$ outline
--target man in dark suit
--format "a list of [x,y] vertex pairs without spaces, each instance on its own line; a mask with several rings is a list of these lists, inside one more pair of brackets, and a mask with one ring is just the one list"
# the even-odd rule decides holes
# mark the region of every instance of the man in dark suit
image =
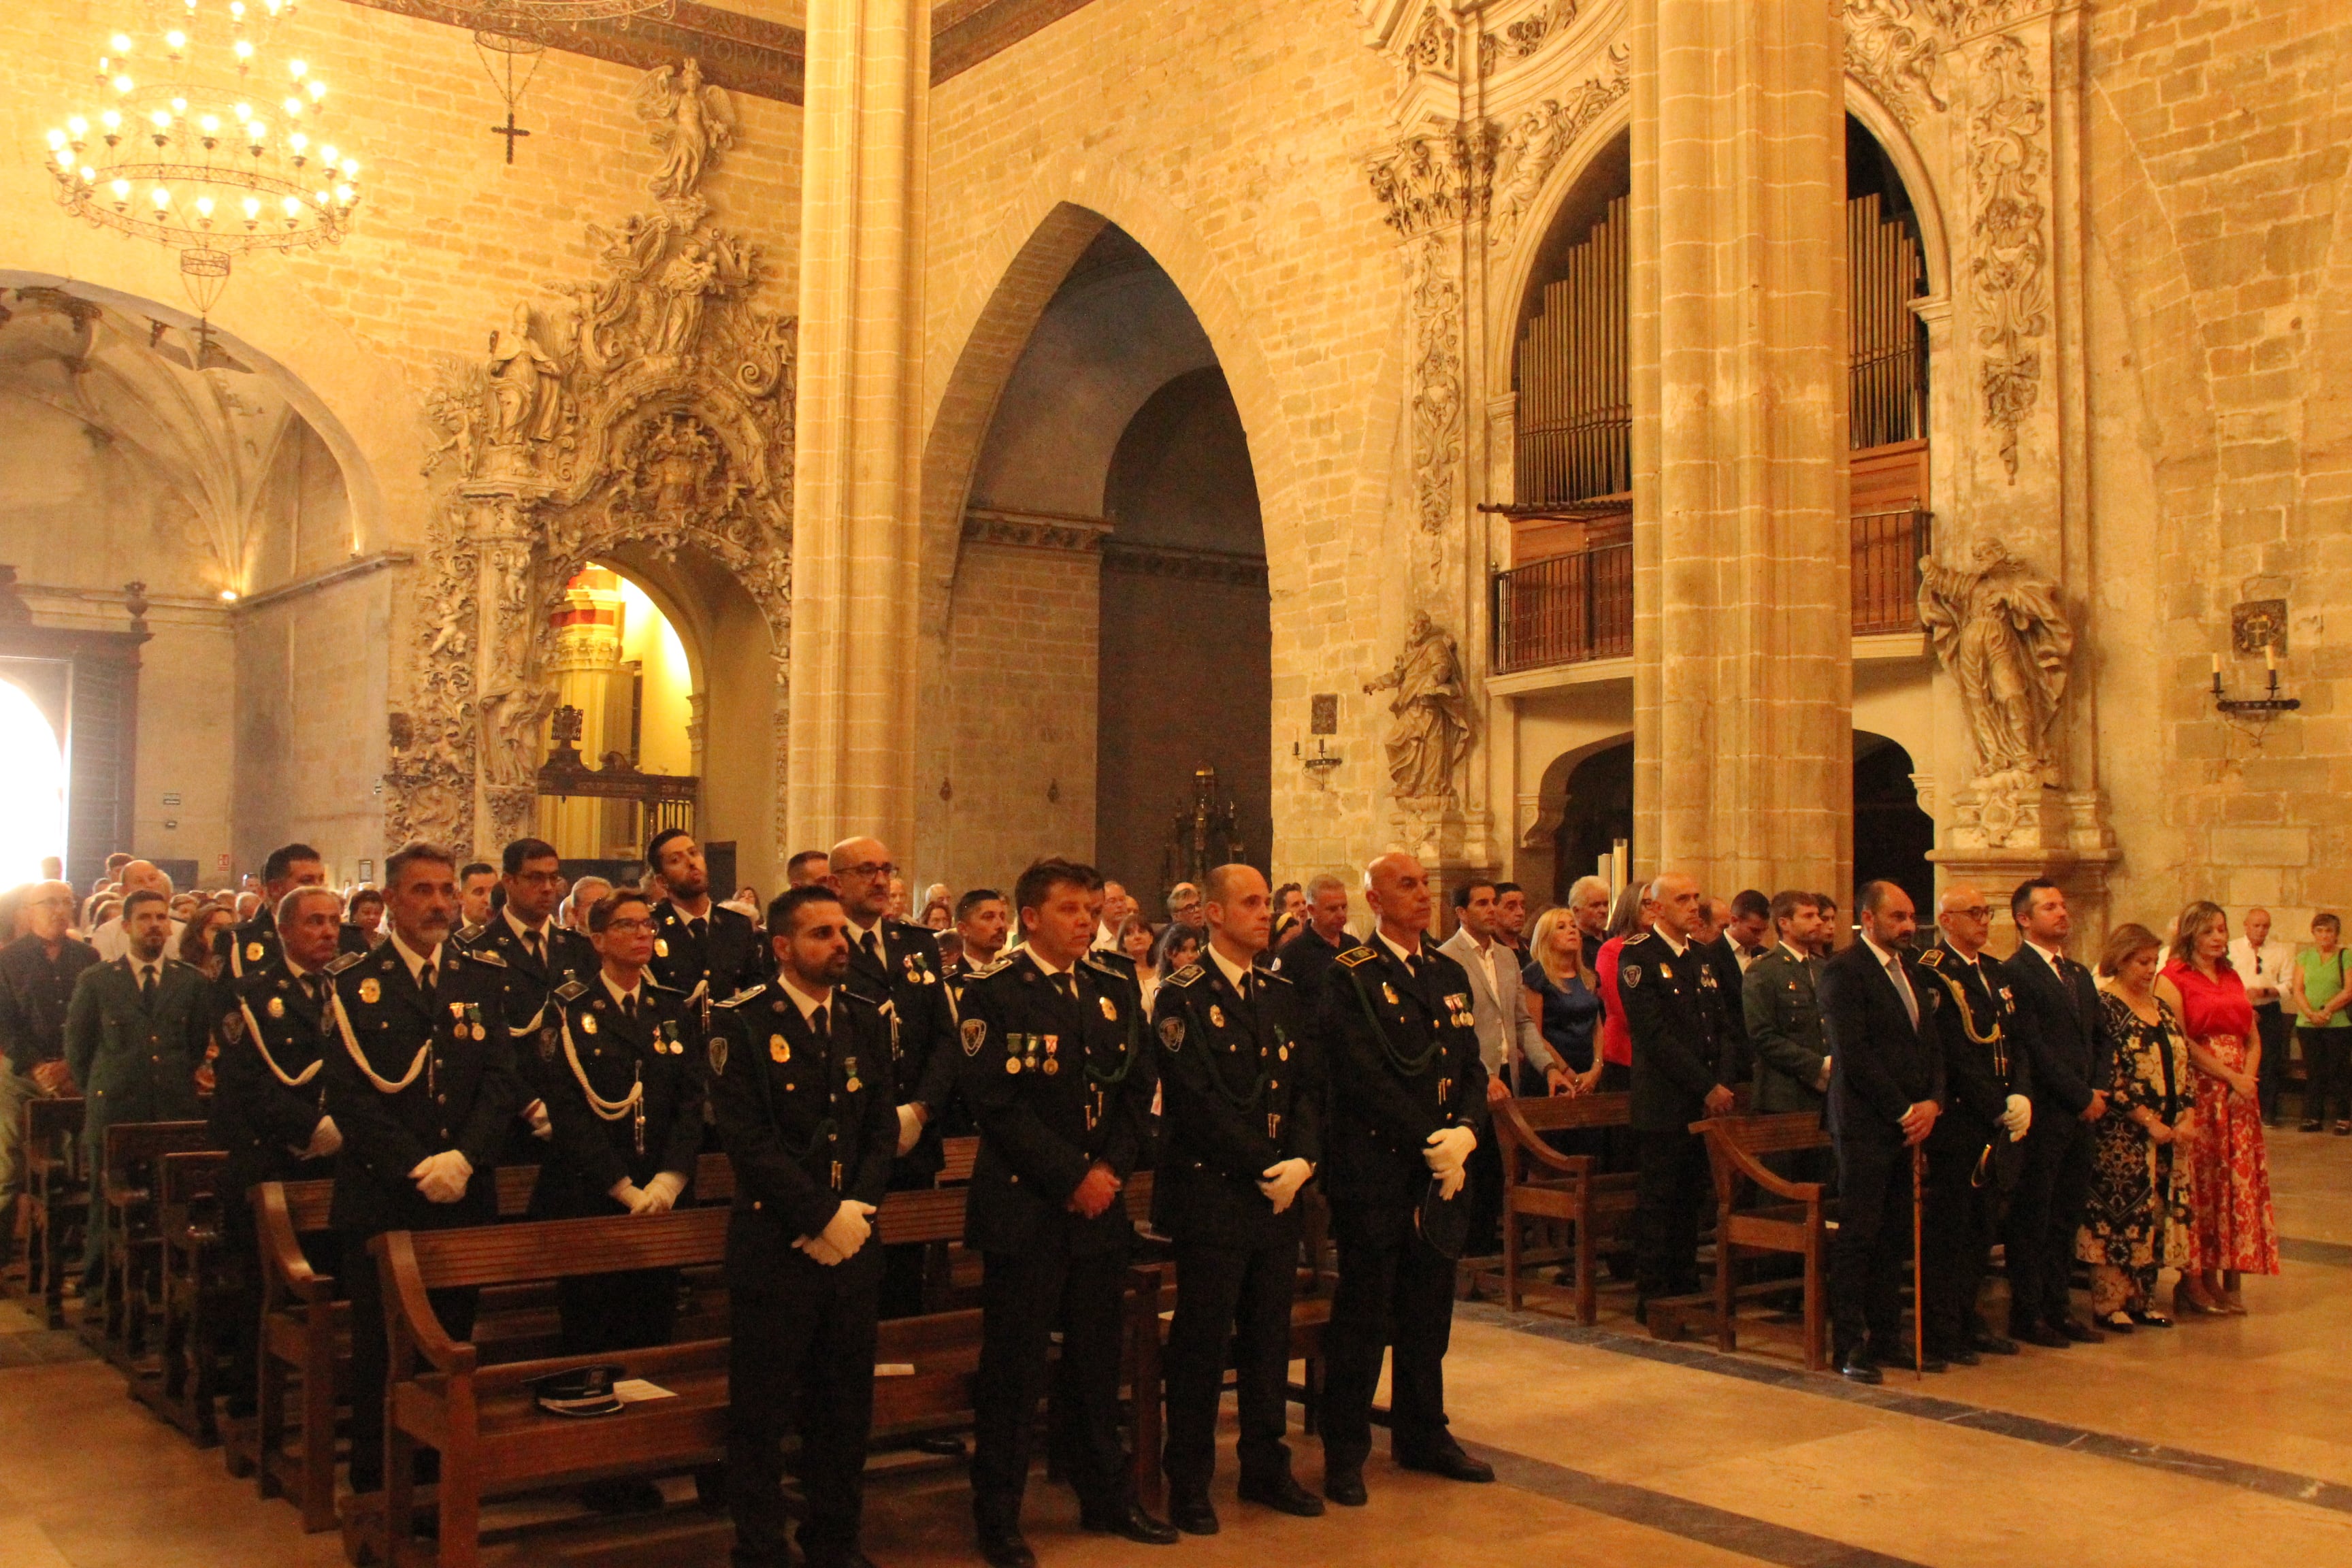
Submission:
[[1346,882],[1338,876],[1320,872],[1307,882],[1307,916],[1304,923],[1277,952],[1276,968],[1291,981],[1295,993],[1310,1011],[1323,993],[1324,974],[1336,956],[1356,945],[1348,930],[1349,901]]
[[25,1106],[33,1100],[50,1098],[71,1084],[65,1056],[64,1027],[73,993],[83,972],[101,961],[92,947],[69,936],[77,902],[70,884],[48,880],[27,889],[20,910],[26,933],[0,951],[0,1051],[5,1051],[5,1068],[0,1068],[0,1263],[6,1263],[14,1245],[16,1198],[22,1187]]
[[680,994],[697,1016],[697,1024],[708,1029],[708,1007],[770,977],[771,966],[761,935],[751,917],[713,902],[704,853],[690,833],[674,826],[655,835],[647,846],[646,864],[660,879],[666,894],[655,907],[656,935],[651,970],[657,984]]
[[725,1261],[733,1310],[726,1493],[738,1536],[732,1561],[741,1568],[786,1568],[781,1444],[787,1425],[796,1421],[801,1442],[799,1471],[807,1505],[798,1541],[808,1568],[871,1568],[860,1548],[863,1471],[871,1421],[880,1255],[871,1226],[887,1187],[897,1134],[887,1022],[875,1005],[842,987],[850,969],[845,915],[832,889],[817,883],[792,889],[771,902],[767,919],[779,970],[767,984],[745,988],[716,1004],[706,1055],[719,1132],[737,1174]]
[[[325,1053],[326,1110],[343,1136],[329,1217],[341,1240],[351,1310],[352,1364],[350,1481],[354,1492],[381,1490],[383,1479],[384,1400],[388,1357],[380,1277],[366,1244],[381,1233],[492,1224],[497,1220],[496,1160],[524,1097],[501,1015],[504,971],[491,960],[462,952],[449,940],[457,904],[455,860],[445,848],[417,842],[394,852],[387,862],[384,898],[390,935],[369,955],[343,954],[328,966],[335,980],[334,1023],[341,1047]],[[436,1292],[433,1304],[443,1326],[457,1340],[470,1335],[478,1295],[470,1289]]]
[[2022,882],[2011,896],[2011,910],[2024,940],[2003,966],[2015,1004],[2014,1035],[2032,1073],[2032,1124],[2006,1223],[2005,1251],[2011,1279],[2011,1337],[2053,1350],[2105,1337],[2072,1315],[2069,1294],[2074,1241],[2087,1200],[2095,1146],[2094,1124],[2105,1114],[2115,1044],[2090,971],[2063,952],[2072,922],[2063,891],[2045,879]]
[[[1946,1084],[1935,1011],[1944,996],[1907,956],[1916,914],[1907,894],[1897,884],[1877,879],[1861,889],[1861,939],[1825,963],[1820,988],[1824,1031],[1832,1062],[1829,1110],[1840,1182],[1839,1231],[1832,1245],[1829,1286],[1837,1357],[1843,1376],[1861,1383],[1881,1383],[1880,1363],[1913,1366],[1913,1351],[1903,1342],[1900,1294],[1904,1264],[1909,1253],[1914,1150],[1927,1141],[1939,1114]],[[1929,1357],[1919,1370],[1944,1371],[1945,1363]]]
[[342,1134],[324,1108],[323,1058],[330,1048],[340,1050],[329,1002],[332,982],[325,972],[339,953],[341,906],[340,897],[323,887],[296,884],[280,902],[269,928],[278,956],[245,970],[245,984],[231,1012],[221,1020],[211,1117],[213,1137],[228,1157],[216,1182],[230,1303],[221,1312],[228,1348],[227,1406],[234,1420],[254,1415],[257,1391],[258,1253],[249,1194],[262,1182],[330,1179]]
[[[896,1131],[891,1190],[930,1188],[945,1163],[940,1129],[953,1096],[961,1057],[955,1047],[956,1016],[943,978],[936,938],[929,930],[887,915],[892,880],[898,875],[886,845],[873,837],[852,837],[834,847],[827,879],[842,904],[849,949],[848,988],[878,1006],[889,1027]],[[926,1246],[919,1243],[885,1249],[881,1313],[887,1319],[922,1312]]]
[[1698,885],[1688,876],[1668,872],[1651,883],[1644,900],[1656,909],[1654,926],[1627,939],[1620,951],[1618,981],[1632,1043],[1631,1124],[1638,1159],[1634,1220],[1638,1317],[1653,1299],[1695,1293],[1698,1288],[1696,1248],[1700,1218],[1713,1194],[1705,1142],[1689,1131],[1690,1123],[1731,1110],[1736,1061],[1723,1041],[1724,1007],[1717,994],[1719,981],[1695,937],[1703,916]]
[[1241,1414],[1239,1496],[1293,1515],[1317,1517],[1324,1504],[1294,1480],[1285,1444],[1291,1309],[1301,1236],[1300,1190],[1322,1158],[1322,1086],[1318,1058],[1290,980],[1253,967],[1270,933],[1272,908],[1264,876],[1244,864],[1212,869],[1202,887],[1210,939],[1204,960],[1167,976],[1154,999],[1153,1027],[1161,1071],[1164,1145],[1154,1192],[1154,1226],[1174,1240],[1179,1292],[1165,1359],[1171,1521],[1188,1533],[1214,1534],[1220,1526],[1208,1492],[1214,1467],[1217,1415],[1229,1343],[1233,1345]]
[[1977,1364],[1980,1352],[2016,1354],[2015,1341],[1990,1332],[1976,1306],[1992,1244],[2001,1170],[2014,1165],[2000,1157],[2028,1136],[2032,1120],[2031,1063],[2011,1040],[2014,1010],[2011,985],[1982,952],[1990,934],[1990,910],[1981,891],[1965,882],[1948,889],[1940,900],[1939,939],[1920,955],[1920,967],[1948,996],[1937,1014],[1948,1092],[1945,1109],[1927,1142],[1928,1184],[1925,1196],[1924,1329],[1928,1352],[1962,1364]]
[[1444,1201],[1458,1200],[1473,1151],[1491,1134],[1488,1099],[1467,973],[1425,938],[1433,900],[1426,872],[1412,855],[1392,851],[1368,866],[1364,889],[1377,925],[1371,939],[1339,956],[1327,972],[1318,1017],[1331,1089],[1323,1178],[1331,1206],[1339,1271],[1328,1329],[1323,1418],[1326,1498],[1345,1507],[1367,1503],[1361,1468],[1370,1451],[1370,1412],[1384,1350],[1392,1348],[1391,1453],[1400,1466],[1468,1482],[1492,1481],[1493,1468],[1467,1454],[1447,1428],[1442,1365],[1450,1342],[1455,1268],[1418,1235],[1418,1211],[1434,1179]]
[[[160,892],[142,887],[126,897],[121,919],[128,948],[124,957],[84,969],[76,984],[65,1026],[66,1059],[71,1079],[85,1095],[84,1140],[89,1171],[102,1173],[106,1129],[113,1124],[198,1120],[204,1114],[194,1078],[210,1041],[212,994],[201,970],[163,955],[171,923],[168,900]],[[103,1270],[107,1205],[91,1202],[83,1268],[85,1290],[95,1290]]]
[[1089,950],[1098,921],[1101,879],[1090,866],[1048,858],[1027,868],[1014,889],[1026,943],[1017,954],[971,976],[964,987],[959,1037],[965,1094],[979,1122],[981,1142],[966,1208],[965,1246],[982,1255],[982,1344],[975,1393],[974,1512],[981,1553],[992,1568],[1034,1568],[1034,1557],[1019,1529],[1036,1406],[1045,1386],[1050,1335],[1058,1326],[1063,1336],[1056,1398],[1076,1427],[1069,1456],[1084,1527],[1149,1545],[1173,1544],[1179,1532],[1139,1508],[1120,1462],[1118,1397],[1124,1277],[1133,1227],[1119,1192],[1144,1152],[1157,1070],[1135,981]]

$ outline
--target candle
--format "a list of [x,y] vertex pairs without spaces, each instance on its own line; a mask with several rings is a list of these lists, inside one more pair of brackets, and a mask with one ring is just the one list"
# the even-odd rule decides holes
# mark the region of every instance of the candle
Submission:
[[2221,672],[2221,661],[2218,653],[2211,656],[2211,672],[2217,680]]
[[2275,643],[2266,643],[2264,647],[2264,654],[2266,669],[2274,671],[2276,668]]

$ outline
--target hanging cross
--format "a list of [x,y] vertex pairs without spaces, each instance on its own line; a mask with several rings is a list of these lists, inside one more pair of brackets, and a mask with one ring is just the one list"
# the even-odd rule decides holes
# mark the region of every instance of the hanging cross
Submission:
[[510,166],[513,163],[516,139],[532,134],[529,130],[518,128],[515,123],[512,107],[509,106],[505,126],[494,125],[488,128],[492,134],[506,138],[505,163]]

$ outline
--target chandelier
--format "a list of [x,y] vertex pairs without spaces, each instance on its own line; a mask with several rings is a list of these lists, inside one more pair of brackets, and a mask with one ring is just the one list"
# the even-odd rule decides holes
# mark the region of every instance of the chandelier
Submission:
[[113,32],[98,63],[95,96],[47,133],[49,166],[66,209],[97,225],[177,250],[184,280],[201,315],[206,315],[226,284],[235,254],[334,245],[344,237],[359,197],[359,163],[320,134],[320,110],[328,89],[301,58],[270,60],[270,34],[296,7],[297,0],[148,0],[144,26]]

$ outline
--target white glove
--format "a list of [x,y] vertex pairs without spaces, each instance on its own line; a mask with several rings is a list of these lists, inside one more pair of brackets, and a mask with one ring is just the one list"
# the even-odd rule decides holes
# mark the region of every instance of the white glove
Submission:
[[474,1170],[461,1151],[450,1150],[427,1157],[409,1173],[428,1201],[440,1204],[455,1203],[464,1196]]
[[903,1157],[911,1151],[920,1137],[923,1127],[922,1118],[912,1103],[899,1105],[897,1109],[898,1130],[896,1153]]
[[1461,1170],[1476,1143],[1475,1134],[1466,1126],[1452,1126],[1432,1133],[1426,1141],[1424,1159],[1432,1172],[1442,1176]]
[[827,1244],[845,1260],[860,1249],[871,1233],[870,1216],[876,1212],[875,1206],[852,1199],[844,1199],[819,1238]]
[[1439,1194],[1441,1201],[1451,1201],[1461,1190],[1466,1179],[1466,1170],[1458,1165],[1441,1173],[1438,1178]]
[[318,1122],[309,1142],[303,1148],[296,1152],[299,1157],[305,1159],[323,1158],[336,1153],[342,1145],[342,1137],[331,1117],[322,1116]]
[[632,1215],[646,1212],[649,1194],[625,1176],[608,1190],[608,1195],[624,1205]]
[[834,1268],[845,1260],[845,1257],[820,1236],[816,1237],[803,1237],[796,1239],[793,1246],[822,1266]]
[[2021,1141],[2029,1131],[2032,1121],[2032,1105],[2028,1097],[2019,1094],[2010,1094],[2006,1100],[2006,1109],[2000,1119],[2012,1142]]
[[1313,1174],[1313,1166],[1302,1159],[1294,1157],[1265,1168],[1257,1184],[1261,1192],[1270,1202],[1276,1214],[1279,1215],[1289,1207],[1299,1191]]
[[543,1140],[551,1140],[552,1131],[551,1121],[547,1111],[543,1100],[535,1100],[522,1111],[522,1116],[530,1123],[532,1137]]
[[649,1214],[670,1213],[686,1184],[686,1178],[678,1173],[664,1171],[653,1177],[643,1189],[647,1202],[640,1212]]

